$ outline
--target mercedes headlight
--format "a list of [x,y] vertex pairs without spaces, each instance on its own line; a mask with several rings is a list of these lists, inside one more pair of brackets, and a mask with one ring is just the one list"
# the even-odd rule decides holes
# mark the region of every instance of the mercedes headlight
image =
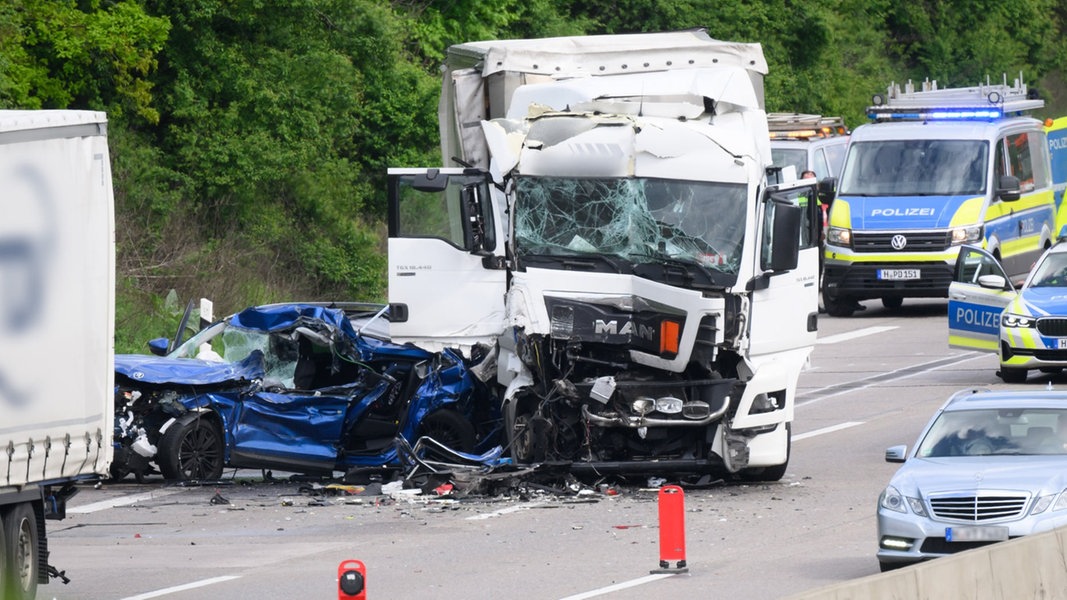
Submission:
[[883,508],[897,512],[906,514],[909,507],[913,513],[919,516],[927,516],[921,501],[916,498],[904,497],[897,489],[892,486],[888,486],[882,493],[879,499],[879,505]]

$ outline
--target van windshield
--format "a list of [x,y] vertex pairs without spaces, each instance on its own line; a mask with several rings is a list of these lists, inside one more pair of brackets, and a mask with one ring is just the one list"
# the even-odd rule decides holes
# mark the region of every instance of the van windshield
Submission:
[[850,147],[838,195],[851,196],[983,195],[987,185],[988,143],[984,141],[962,140],[900,140],[896,141],[854,142]]

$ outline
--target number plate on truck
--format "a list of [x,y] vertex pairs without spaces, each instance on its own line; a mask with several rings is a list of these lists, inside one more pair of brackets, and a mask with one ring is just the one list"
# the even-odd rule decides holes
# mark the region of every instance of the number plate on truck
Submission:
[[1003,541],[1009,538],[1009,532],[1007,527],[989,526],[963,526],[959,527],[947,527],[945,530],[945,537],[947,542],[965,542],[988,541]]
[[911,280],[920,279],[921,274],[919,269],[878,269],[878,279],[885,280]]

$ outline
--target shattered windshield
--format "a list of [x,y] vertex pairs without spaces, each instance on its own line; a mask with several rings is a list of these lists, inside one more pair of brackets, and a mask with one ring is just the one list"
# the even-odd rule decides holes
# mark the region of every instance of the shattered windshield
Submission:
[[298,344],[288,332],[269,333],[264,331],[235,327],[224,321],[215,324],[201,331],[185,342],[168,356],[175,358],[193,358],[215,362],[237,363],[246,359],[254,351],[258,350],[263,353],[265,378],[286,387],[292,387],[298,356]]
[[901,140],[853,143],[849,151],[839,192],[843,196],[981,195],[985,193],[988,156],[988,144],[984,141],[958,140]]
[[634,263],[651,263],[666,259],[686,262],[733,274],[737,273],[745,230],[746,208],[746,187],[742,184],[639,178],[567,178],[522,176],[516,182],[515,221],[515,243],[520,256],[542,255],[571,257],[597,255],[618,257]]

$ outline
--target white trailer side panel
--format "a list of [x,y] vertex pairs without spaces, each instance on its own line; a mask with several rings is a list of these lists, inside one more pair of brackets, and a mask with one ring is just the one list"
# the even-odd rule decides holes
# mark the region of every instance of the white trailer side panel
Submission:
[[105,113],[89,111],[0,111],[0,256],[0,490],[94,473],[105,475],[112,457],[114,321],[114,224],[112,184]]

